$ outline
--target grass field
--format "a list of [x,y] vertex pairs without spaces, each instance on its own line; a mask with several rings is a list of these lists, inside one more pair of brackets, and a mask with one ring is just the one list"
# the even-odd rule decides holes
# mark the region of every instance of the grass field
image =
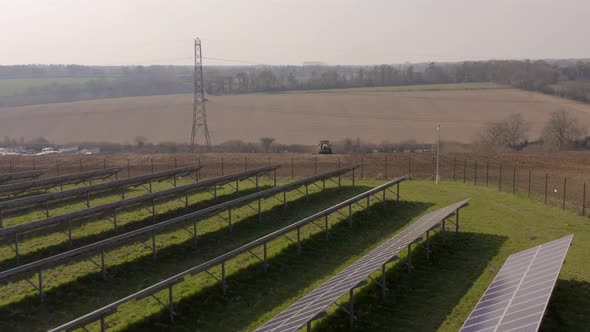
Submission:
[[0,79],[0,97],[16,95],[24,92],[28,89],[32,87],[54,84],[66,84],[73,83],[82,84],[92,79],[93,78],[75,78],[72,77],[68,78],[42,78],[20,79]]
[[510,88],[507,86],[489,82],[477,82],[475,83],[465,83],[443,84],[430,84],[418,85],[396,86],[363,87],[355,88],[329,89],[312,90],[302,91],[293,91],[290,93],[314,93],[318,92],[327,93],[336,93],[359,92],[390,92],[413,91],[433,91],[456,90],[470,90],[495,89]]
[[[175,286],[176,324],[170,325],[166,311],[152,298],[126,304],[106,320],[113,330],[174,330],[227,331],[252,330],[426,212],[468,197],[472,198],[471,205],[461,211],[462,225],[460,234],[449,234],[445,245],[438,236],[434,236],[433,259],[426,262],[422,249],[416,249],[413,259],[414,270],[409,276],[402,260],[389,267],[387,277],[391,291],[383,302],[378,301],[378,287],[373,283],[358,290],[355,300],[358,331],[454,331],[459,328],[508,255],[574,232],[575,237],[543,323],[543,330],[587,331],[590,324],[590,263],[586,257],[590,247],[590,223],[587,219],[520,197],[481,187],[448,182],[438,187],[429,181],[412,181],[401,184],[402,202],[389,202],[386,208],[376,202],[369,211],[356,210],[352,232],[341,216],[330,216],[330,240],[326,240],[322,231],[312,225],[303,229],[303,254],[298,258],[294,246],[284,237],[269,244],[270,272],[264,273],[260,262],[251,255],[242,255],[228,263],[228,295],[222,298],[219,283],[205,274],[196,275]],[[328,188],[323,193],[315,189],[307,202],[300,193],[290,193],[288,208],[284,211],[278,201],[268,200],[263,203],[263,224],[256,223],[256,213],[247,207],[234,211],[238,220],[230,234],[222,219],[210,219],[199,225],[199,243],[195,245],[185,230],[158,235],[158,265],[152,262],[151,251],[142,244],[136,244],[107,253],[108,281],[101,281],[99,270],[88,261],[67,265],[45,272],[47,303],[40,305],[36,292],[24,280],[0,287],[0,330],[28,331],[43,330],[79,316],[286,225],[383,182],[362,180],[359,187]],[[27,253],[29,260],[64,248],[66,236],[50,232],[41,242],[35,238],[22,243],[35,249]],[[105,221],[92,221],[74,231],[77,246],[109,235],[111,226]],[[314,323],[314,331],[340,331],[345,329],[347,322],[342,313],[334,309],[326,319]],[[151,223],[151,218],[143,211],[128,211],[123,219],[127,230]],[[158,208],[162,220],[181,213],[179,201]],[[191,197],[191,211],[211,203],[205,193]],[[238,195],[224,188],[219,202],[254,190],[251,185]],[[7,267],[12,257],[4,249],[0,253],[0,264]],[[158,297],[166,299],[163,291]]]

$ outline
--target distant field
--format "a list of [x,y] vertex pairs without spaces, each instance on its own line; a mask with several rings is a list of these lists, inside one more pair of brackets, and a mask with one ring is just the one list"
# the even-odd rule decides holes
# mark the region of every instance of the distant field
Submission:
[[61,84],[74,83],[78,83],[82,84],[92,79],[93,78],[35,78],[33,79],[0,79],[0,97],[5,96],[10,96],[18,94],[25,91],[29,88],[37,86],[41,86],[56,83]]
[[[590,126],[590,105],[543,94],[513,89],[477,89],[467,90],[451,89],[438,91],[386,91],[346,92],[333,90],[333,93],[312,92],[304,93],[275,93],[208,96],[207,110],[212,143],[220,143],[233,139],[254,142],[265,136],[272,137],[281,143],[316,145],[321,139],[338,140],[348,137],[378,143],[385,141],[396,142],[413,139],[421,143],[434,143],[436,125],[441,124],[443,140],[470,143],[485,123],[502,119],[511,114],[520,113],[531,125],[531,138],[538,138],[551,112],[562,109],[567,110],[581,122]],[[188,142],[192,115],[192,94],[104,99],[76,102],[0,108],[0,133],[4,136],[29,139],[42,136],[56,143],[83,142],[135,142],[136,137],[144,136],[151,142]]]
[[467,83],[445,84],[412,85],[400,86],[389,86],[367,87],[336,89],[325,89],[301,91],[292,91],[292,93],[314,93],[318,92],[327,93],[365,92],[385,92],[392,91],[390,92],[401,91],[432,91],[455,90],[469,90],[492,89],[510,88],[509,87],[491,82],[481,82],[479,83]]

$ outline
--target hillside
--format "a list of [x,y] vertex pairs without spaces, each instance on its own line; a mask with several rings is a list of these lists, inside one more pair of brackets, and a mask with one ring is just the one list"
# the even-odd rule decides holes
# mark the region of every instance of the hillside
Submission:
[[[584,123],[590,125],[590,106],[560,98],[512,89],[428,91],[384,91],[374,92],[366,89],[361,92],[346,91],[295,93],[247,94],[209,97],[208,108],[209,125],[213,144],[233,139],[256,141],[263,136],[273,137],[282,143],[316,144],[319,139],[341,139],[345,137],[359,138],[377,143],[384,141],[398,141],[414,139],[420,142],[433,142],[435,124],[441,123],[443,139],[469,143],[483,124],[489,121],[498,120],[512,113],[521,113],[531,124],[531,134],[533,138],[539,135],[550,112],[562,109],[568,109]],[[139,136],[146,136],[150,142],[174,141],[185,142],[189,140],[192,111],[192,94],[108,99],[8,108],[0,108],[0,130],[2,136],[32,138],[42,136],[56,143],[89,141],[132,142]]]

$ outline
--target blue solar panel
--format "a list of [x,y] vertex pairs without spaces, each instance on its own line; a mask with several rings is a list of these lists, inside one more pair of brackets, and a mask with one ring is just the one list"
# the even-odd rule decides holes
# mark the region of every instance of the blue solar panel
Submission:
[[506,261],[462,327],[461,332],[516,331],[534,331],[538,330],[564,260],[573,238],[573,234],[512,255]]

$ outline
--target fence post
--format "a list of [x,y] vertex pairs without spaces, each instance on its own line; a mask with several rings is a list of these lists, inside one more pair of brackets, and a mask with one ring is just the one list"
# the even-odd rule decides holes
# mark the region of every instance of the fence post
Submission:
[[314,157],[314,175],[317,175],[317,157]]
[[411,178],[411,156],[408,156],[408,176],[410,180]]
[[387,173],[388,157],[386,156],[385,155],[384,171],[384,179],[387,179]]
[[546,173],[545,184],[544,201],[545,205],[547,203],[547,199],[548,185],[548,173]]
[[502,164],[500,164],[499,173],[499,190],[501,193],[502,189]]
[[361,179],[364,179],[364,154],[362,154],[361,157]]
[[513,170],[513,186],[512,190],[513,188],[512,192],[513,190],[513,195],[515,195],[515,189],[516,173],[516,167],[514,167]]
[[294,179],[294,157],[292,157],[291,160],[291,178]]
[[531,182],[532,180],[531,171],[529,168],[529,198],[531,198]]
[[436,181],[435,168],[435,158],[433,155],[432,160],[432,178],[435,182]]
[[474,185],[477,185],[477,160],[475,160],[474,169]]
[[585,216],[585,211],[586,195],[586,182],[584,182],[583,185],[583,191],[582,208],[582,216]]
[[463,178],[463,183],[466,183],[466,171],[467,165],[467,161],[465,158],[464,163]]
[[489,184],[489,161],[486,161],[486,188]]
[[566,193],[566,189],[567,177],[564,177],[563,188],[563,194],[562,209],[565,209]]

